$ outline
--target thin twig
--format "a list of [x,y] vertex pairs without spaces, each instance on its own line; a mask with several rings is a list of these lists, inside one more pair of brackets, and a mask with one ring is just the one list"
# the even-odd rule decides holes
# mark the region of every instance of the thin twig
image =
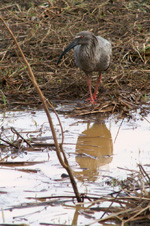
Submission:
[[144,173],[147,179],[148,184],[150,181],[150,177],[149,176],[141,164],[138,164],[140,171],[144,177]]
[[10,142],[5,140],[2,138],[0,138],[0,140],[4,142],[10,146],[14,147],[18,149],[18,146],[17,146]]
[[124,118],[123,118],[119,127],[117,133],[115,137],[114,142],[115,143],[117,138],[122,125],[124,120]]
[[17,135],[26,143],[31,147],[33,146],[19,133],[14,127],[11,127],[11,131]]
[[[1,20],[8,31],[12,37],[22,57],[24,62],[27,67],[29,73],[28,75],[32,82],[42,102],[43,106],[44,109],[47,116],[48,120],[52,133],[56,149],[57,156],[62,166],[65,168],[69,175],[72,186],[76,196],[78,202],[81,202],[81,198],[79,193],[78,190],[73,174],[66,157],[65,154],[64,149],[63,151],[63,147],[61,144],[61,149],[60,151],[60,146],[58,142],[52,119],[50,115],[47,103],[47,101],[38,85],[32,70],[21,48],[11,30],[7,25],[3,18],[0,15],[0,20]],[[61,153],[62,150],[63,154],[64,160],[63,159]]]

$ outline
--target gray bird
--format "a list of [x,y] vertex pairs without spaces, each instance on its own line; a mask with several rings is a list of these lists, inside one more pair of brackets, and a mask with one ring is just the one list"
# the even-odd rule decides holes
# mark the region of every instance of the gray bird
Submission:
[[[112,52],[112,48],[111,43],[107,40],[99,36],[95,36],[92,32],[86,31],[81,31],[81,32],[77,34],[75,38],[65,49],[59,58],[57,62],[57,66],[58,65],[61,59],[67,52],[73,48],[74,48],[74,53],[76,65],[82,70],[86,73],[87,83],[89,88],[90,98],[89,98],[92,104],[95,104],[98,88],[101,81],[102,75],[101,76],[102,71],[106,71],[109,66]],[[97,82],[94,93],[92,96],[91,85],[91,81],[90,77],[92,76],[92,72],[98,72],[99,77],[98,77]]]

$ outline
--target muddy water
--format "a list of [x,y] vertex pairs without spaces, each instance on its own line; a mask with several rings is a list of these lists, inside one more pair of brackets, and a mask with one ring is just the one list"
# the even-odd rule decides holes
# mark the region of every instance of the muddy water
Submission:
[[[83,119],[72,118],[60,114],[59,116],[63,127],[65,140],[64,141],[64,147],[70,164],[74,172],[78,186],[79,192],[100,196],[111,192],[117,188],[109,187],[106,183],[110,178],[115,177],[121,179],[126,178],[128,171],[119,168],[138,170],[137,163],[145,164],[149,164],[150,156],[150,117],[145,118],[133,113],[131,121],[125,120],[118,120],[113,116],[105,120],[91,118]],[[0,191],[1,195],[0,204],[1,208],[0,217],[0,223],[25,223],[33,226],[36,225],[57,224],[80,225],[89,224],[102,215],[98,212],[93,214],[90,218],[82,213],[84,207],[76,207],[67,197],[65,205],[62,205],[57,198],[53,199],[49,204],[35,205],[36,203],[40,203],[36,198],[43,197],[42,202],[47,201],[44,197],[74,195],[68,178],[62,179],[61,175],[66,172],[60,165],[58,161],[53,147],[49,147],[35,146],[35,148],[30,148],[24,143],[18,151],[15,147],[3,147],[2,144],[7,144],[1,141],[0,158],[1,163],[11,163],[4,165],[0,164]],[[19,139],[17,135],[12,132],[10,128],[13,127],[26,139],[32,140],[37,143],[53,143],[51,134],[45,113],[41,110],[37,111],[26,111],[10,112],[0,113],[1,138],[5,140],[13,143]],[[56,117],[53,113],[51,114],[57,133],[58,138],[61,142],[61,132]],[[28,162],[28,165],[24,165],[23,162]]]

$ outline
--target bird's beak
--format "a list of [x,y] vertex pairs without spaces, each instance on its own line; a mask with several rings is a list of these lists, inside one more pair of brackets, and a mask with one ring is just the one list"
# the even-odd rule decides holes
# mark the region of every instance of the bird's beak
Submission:
[[59,64],[62,58],[66,53],[77,45],[79,44],[78,41],[78,40],[76,37],[65,49],[60,56],[57,62],[57,66]]

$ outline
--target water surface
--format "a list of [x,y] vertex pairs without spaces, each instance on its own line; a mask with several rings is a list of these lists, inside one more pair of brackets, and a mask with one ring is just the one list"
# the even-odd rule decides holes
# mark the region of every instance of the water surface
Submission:
[[[78,188],[80,193],[93,194],[99,196],[111,192],[114,188],[108,186],[105,182],[111,178],[126,179],[128,171],[119,169],[121,168],[134,170],[138,170],[138,164],[149,164],[150,156],[150,117],[144,118],[137,114],[133,113],[133,117],[130,121],[126,119],[118,119],[114,116],[102,121],[95,119],[83,119],[73,118],[60,114],[59,115],[64,131],[64,149],[77,181]],[[13,148],[1,146],[0,153],[1,162],[21,162],[36,163],[32,165],[0,165],[0,191],[1,195],[0,204],[1,208],[0,219],[0,223],[27,223],[32,226],[46,223],[76,225],[83,225],[88,224],[96,218],[101,217],[100,213],[94,213],[90,219],[81,213],[84,208],[79,206],[75,207],[67,198],[65,206],[60,203],[53,200],[48,205],[44,205],[27,208],[28,203],[36,203],[35,198],[42,197],[47,197],[63,195],[73,195],[73,191],[69,179],[67,178],[62,179],[61,175],[66,172],[59,163],[55,152],[54,147],[37,147],[29,149],[24,143],[24,148],[18,151]],[[14,127],[25,139],[32,140],[39,143],[53,143],[51,132],[47,120],[46,116],[43,110],[26,110],[28,111],[7,112],[1,113],[0,118],[1,134],[1,138],[13,142],[18,139],[16,134],[12,133],[10,128]],[[59,141],[61,141],[61,131],[56,116],[51,113]],[[1,145],[6,143],[1,141]],[[149,166],[145,169],[149,170]]]

